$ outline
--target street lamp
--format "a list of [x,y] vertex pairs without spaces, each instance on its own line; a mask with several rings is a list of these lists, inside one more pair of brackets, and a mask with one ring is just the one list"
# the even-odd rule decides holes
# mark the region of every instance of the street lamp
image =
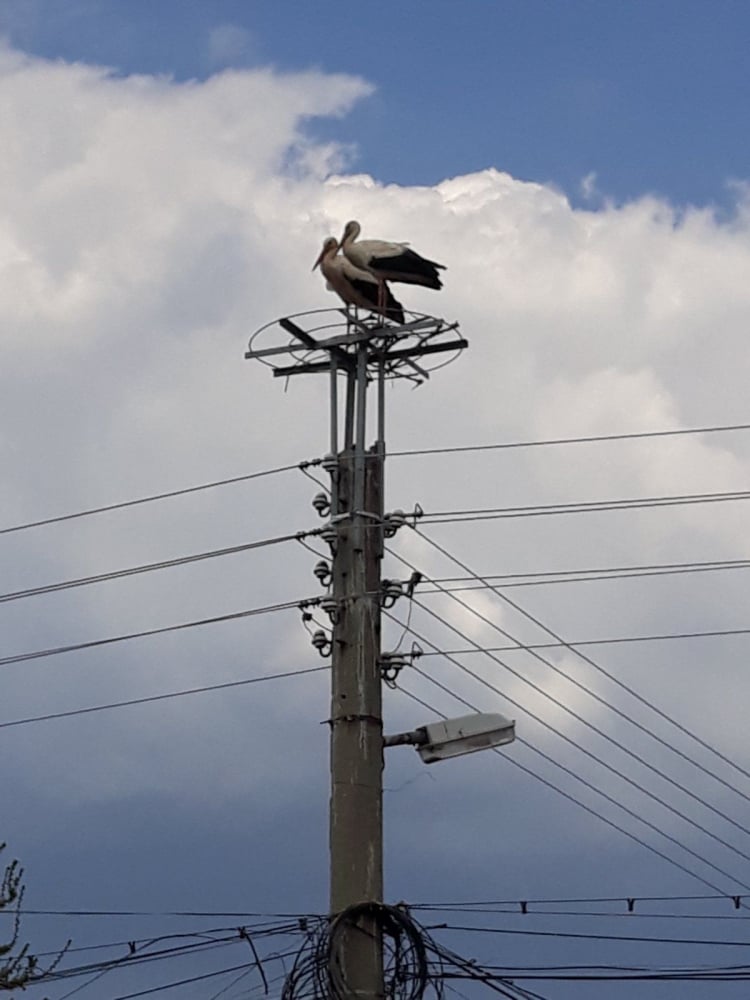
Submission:
[[498,713],[474,713],[469,715],[428,724],[412,731],[384,737],[384,746],[414,745],[425,764],[507,744],[515,740],[515,722]]

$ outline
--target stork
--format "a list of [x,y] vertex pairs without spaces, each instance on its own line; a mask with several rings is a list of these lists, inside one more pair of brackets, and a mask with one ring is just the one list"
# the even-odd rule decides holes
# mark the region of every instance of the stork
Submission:
[[341,242],[341,248],[345,256],[355,267],[367,271],[377,279],[380,287],[381,304],[389,293],[385,281],[400,282],[420,285],[438,290],[443,287],[438,271],[444,270],[445,266],[424,258],[403,243],[374,240],[357,241],[361,228],[357,221],[351,221],[346,224]]
[[356,266],[346,258],[338,255],[339,243],[334,237],[328,237],[324,242],[321,252],[313,267],[314,271],[319,265],[329,288],[337,293],[344,303],[376,312],[401,324],[405,323],[403,308],[383,282],[374,277],[367,271]]

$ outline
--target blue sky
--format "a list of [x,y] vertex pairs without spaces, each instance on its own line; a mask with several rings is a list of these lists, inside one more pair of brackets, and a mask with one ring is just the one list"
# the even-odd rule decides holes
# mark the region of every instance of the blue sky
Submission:
[[[437,654],[385,692],[386,730],[396,733],[428,721],[407,691],[449,716],[466,712],[461,700],[517,718],[519,739],[506,750],[426,769],[411,750],[395,747],[386,766],[386,890],[389,900],[580,900],[573,915],[492,914],[514,937],[445,941],[487,960],[661,965],[740,961],[737,948],[520,938],[521,929],[746,941],[746,910],[735,911],[730,895],[748,891],[750,766],[747,732],[747,595],[750,444],[747,409],[750,240],[746,46],[750,9],[744,2],[413,2],[358,4],[163,0],[4,0],[0,19],[0,251],[0,528],[286,466],[287,472],[0,535],[0,661],[0,708],[1,837],[26,865],[29,909],[135,911],[149,916],[26,916],[22,934],[39,951],[73,935],[75,946],[110,945],[92,956],[120,956],[124,941],[213,926],[224,912],[324,911],[327,904],[327,678],[325,672],[255,684],[258,675],[321,666],[295,602],[321,593],[311,570],[319,557],[294,541],[23,598],[17,592],[319,527],[310,499],[320,488],[295,467],[329,450],[327,383],[312,376],[284,382],[243,357],[251,331],[266,326],[264,347],[279,337],[273,317],[337,306],[312,264],[324,238],[358,217],[365,235],[404,239],[446,267],[443,290],[399,288],[405,307],[459,320],[470,349],[417,390],[397,382],[387,394],[387,507],[449,513],[425,530],[450,556],[405,530],[394,538],[383,575],[401,578],[404,557],[433,579],[460,576],[524,574],[511,599],[566,640],[627,639],[593,647],[595,660],[681,724],[680,730],[565,648],[546,649],[547,665],[521,647],[493,659],[470,644],[549,643],[551,634],[487,590],[426,594],[385,631],[385,644],[406,642],[406,625],[478,675]],[[745,997],[744,984],[612,985],[611,1000]],[[117,997],[183,974],[180,959],[84,985],[80,998]],[[278,603],[290,609],[46,656],[25,655]],[[714,493],[720,502],[553,514],[549,505]],[[560,571],[694,562],[720,569],[559,583]],[[249,679],[254,685],[55,719],[35,717]],[[584,437],[588,444],[434,454],[439,447],[535,441]],[[539,985],[549,1000],[601,998],[599,983]],[[459,523],[458,510],[534,507],[534,515]],[[609,435],[709,426],[724,431],[612,441]],[[233,964],[240,940],[230,955],[196,956],[184,966],[197,973]],[[79,978],[28,992],[29,1000],[63,1000]],[[243,1000],[263,992],[258,973],[223,996]],[[227,980],[184,990],[187,1000],[208,1000]],[[212,912],[206,919],[158,916],[173,910]],[[715,890],[721,899],[676,901]]]
[[[125,3],[78,0],[64,4],[49,0],[9,0],[0,14],[0,24],[22,49],[50,57],[104,63],[124,72],[168,73],[179,79],[203,78],[223,65],[270,64],[281,69],[319,68],[363,75],[378,91],[342,122],[312,126],[315,133],[355,142],[360,154],[354,166],[387,183],[426,184],[493,165],[523,179],[552,182],[578,201],[581,180],[594,171],[600,193],[621,202],[652,191],[680,203],[725,205],[726,187],[750,161],[747,115],[750,87],[747,53],[750,9],[742,0],[636,0],[543,2],[536,0],[385,2],[348,9],[328,1],[306,4],[280,0],[212,0],[129,0]],[[229,26],[239,30],[223,53],[208,51],[211,30]]]

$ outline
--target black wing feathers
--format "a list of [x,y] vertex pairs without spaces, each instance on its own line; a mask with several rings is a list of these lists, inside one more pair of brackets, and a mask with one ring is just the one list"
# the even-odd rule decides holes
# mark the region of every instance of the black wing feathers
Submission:
[[[350,280],[351,286],[370,303],[376,312],[378,309],[378,286],[372,281],[368,281],[355,278]],[[404,314],[402,305],[396,300],[386,284],[385,289],[386,316],[402,324],[404,323]]]
[[445,266],[425,258],[405,247],[400,253],[391,257],[370,257],[369,264],[373,270],[389,280],[423,285],[435,289],[442,289],[442,284],[438,271],[446,268]]

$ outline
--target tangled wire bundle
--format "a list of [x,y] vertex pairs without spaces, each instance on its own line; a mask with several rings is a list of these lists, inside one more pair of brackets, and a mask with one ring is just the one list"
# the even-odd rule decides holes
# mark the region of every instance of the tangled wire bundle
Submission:
[[431,943],[426,933],[409,915],[405,909],[376,902],[364,902],[347,908],[330,921],[322,921],[308,936],[284,985],[282,1000],[350,1000],[357,995],[357,990],[347,981],[346,972],[341,960],[344,939],[351,934],[378,935],[382,944],[383,960],[383,997],[387,1000],[422,1000],[428,987],[432,985],[436,998],[441,996],[440,977],[430,976],[426,947]]

